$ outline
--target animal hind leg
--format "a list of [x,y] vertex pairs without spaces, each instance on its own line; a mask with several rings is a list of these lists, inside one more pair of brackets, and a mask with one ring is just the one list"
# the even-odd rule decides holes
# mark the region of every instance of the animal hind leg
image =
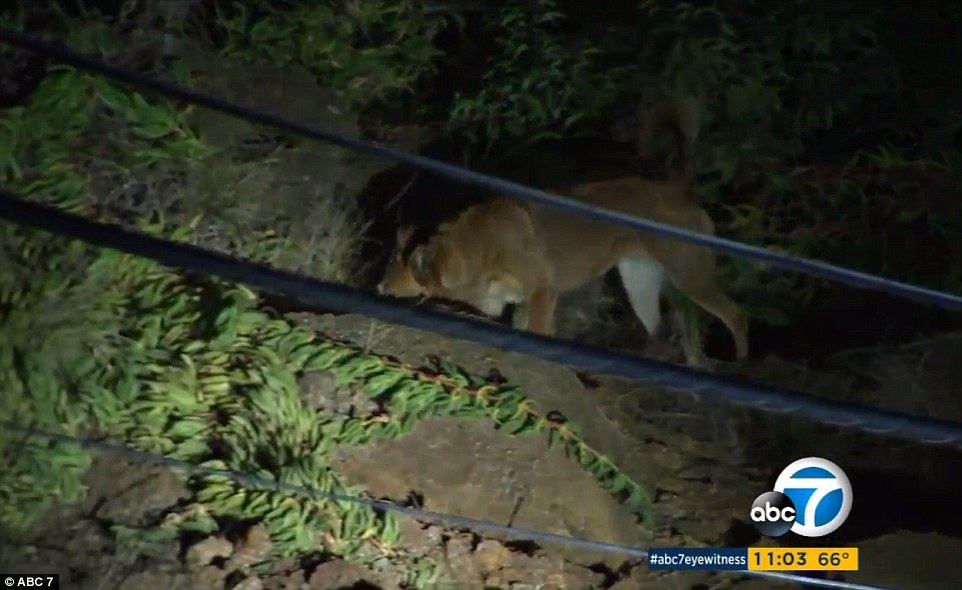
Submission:
[[741,308],[714,285],[709,289],[705,289],[698,292],[686,292],[689,296],[704,309],[721,320],[732,334],[737,359],[743,359],[747,356],[749,351],[747,334],[748,328],[747,318]]
[[693,317],[689,310],[679,305],[672,305],[671,312],[685,359],[687,365],[706,370],[714,369],[713,364],[704,352],[701,330],[697,318]]

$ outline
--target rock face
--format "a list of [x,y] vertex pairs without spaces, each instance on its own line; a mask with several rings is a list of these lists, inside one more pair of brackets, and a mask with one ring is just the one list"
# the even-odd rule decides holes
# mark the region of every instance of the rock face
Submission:
[[587,390],[573,371],[542,360],[479,346],[471,342],[441,337],[432,333],[385,324],[360,316],[347,315],[343,316],[326,316],[309,321],[309,327],[356,343],[376,353],[394,356],[415,366],[422,365],[426,356],[442,354],[445,360],[478,374],[487,374],[494,368],[510,382],[521,386],[526,396],[530,397],[542,412],[557,411],[577,423],[584,438],[593,447],[602,449],[620,465],[626,465],[632,443],[612,420],[610,414],[600,405],[594,392]]
[[[339,449],[335,468],[350,483],[361,484],[376,496],[403,499],[413,491],[428,510],[456,514],[521,527],[639,547],[683,545],[721,545],[734,519],[741,518],[750,501],[748,489],[763,489],[765,484],[747,470],[736,468],[725,446],[695,442],[684,429],[666,429],[657,413],[644,414],[644,409],[670,407],[673,402],[657,397],[658,392],[603,379],[588,386],[571,370],[547,362],[425,332],[383,324],[360,316],[298,316],[306,327],[353,342],[374,353],[388,355],[415,366],[423,365],[425,356],[443,354],[445,360],[477,374],[487,374],[494,368],[508,381],[519,385],[541,412],[558,411],[577,426],[585,443],[612,459],[630,477],[644,485],[654,499],[655,530],[646,530],[635,524],[635,518],[559,447],[548,448],[547,439],[537,436],[511,437],[495,430],[489,422],[448,419],[425,420],[403,437],[362,447]],[[626,568],[623,556],[601,554],[548,543],[519,566],[523,569],[545,560],[544,572],[573,577],[558,579],[559,588],[603,588],[622,578],[631,587],[647,584],[687,590],[701,583],[720,588],[728,586],[718,575],[707,572],[652,572],[644,565]],[[464,553],[464,564],[450,566],[448,577],[473,583],[499,583],[512,574],[521,556],[513,552],[500,569],[482,566],[485,560],[455,539],[448,544],[449,562]],[[582,578],[586,573],[608,572],[607,581]],[[762,587],[779,587],[768,579]]]
[[[396,498],[415,490],[422,495],[426,508],[561,533],[641,546],[705,546],[772,545],[776,540],[760,539],[747,521],[748,506],[760,492],[770,489],[775,476],[786,465],[762,454],[758,443],[771,444],[769,430],[734,434],[730,410],[714,408],[693,398],[605,378],[582,379],[569,369],[521,355],[485,348],[470,342],[385,324],[356,315],[314,317],[305,322],[312,328],[417,366],[428,356],[441,354],[447,361],[481,375],[495,369],[508,381],[519,385],[541,411],[558,410],[577,426],[587,444],[611,458],[628,476],[646,486],[654,498],[655,531],[641,531],[627,524],[621,508],[578,466],[535,437],[508,437],[482,423],[448,420],[426,421],[405,437],[366,448],[344,450],[338,468],[351,481],[365,484],[372,492]],[[793,454],[837,457],[854,478],[867,483],[866,475],[895,463],[933,472],[927,480],[941,483],[959,454],[934,448],[922,463],[908,459],[918,447],[849,431],[818,435],[813,428],[811,436],[798,438]],[[684,589],[697,587],[782,588],[773,580],[691,572],[651,572],[643,566],[622,574],[620,583]],[[838,544],[865,547],[865,556],[879,544],[906,543],[906,554],[942,554],[953,540],[945,535],[918,536],[908,533],[874,539],[883,528],[865,528],[856,514]],[[859,574],[845,574],[849,581],[864,581],[892,587],[891,561],[866,558]],[[935,353],[925,374],[937,375],[948,363]],[[791,538],[786,544],[805,545],[805,539]],[[586,563],[571,552],[569,563]],[[931,583],[951,578],[935,573]],[[885,448],[888,454],[858,452]],[[759,416],[744,421],[759,424]]]
[[[641,540],[633,515],[613,501],[593,477],[565,454],[560,445],[547,449],[546,438],[535,436],[511,437],[493,429],[490,423],[444,418],[422,421],[409,435],[367,446],[341,449],[333,466],[351,482],[361,483],[375,496],[403,499],[413,490],[421,495],[424,509],[488,520],[498,524],[632,545]],[[579,550],[572,554],[583,558],[586,552]],[[588,565],[599,559],[598,555],[589,557]]]
[[[655,538],[639,533],[638,542],[647,545],[660,538],[669,544],[719,544],[735,519],[744,519],[754,496],[748,488],[763,490],[767,484],[758,474],[738,466],[726,445],[695,441],[687,429],[667,430],[661,417],[678,396],[610,380],[602,380],[589,390],[572,370],[551,363],[421,331],[383,324],[360,316],[327,316],[306,321],[311,328],[354,342],[376,353],[392,355],[417,367],[427,355],[443,354],[446,360],[480,375],[496,368],[509,382],[518,384],[542,412],[558,411],[575,424],[587,444],[613,460],[625,474],[645,487],[655,501]],[[428,485],[435,478],[445,486],[461,486],[451,495],[478,494],[487,497],[486,504],[495,513],[479,516],[503,523],[513,506],[512,494],[519,497],[529,485],[530,501],[539,507],[521,507],[527,510],[544,510],[551,501],[562,503],[563,488],[553,486],[551,469],[562,469],[567,473],[584,472],[575,462],[553,457],[543,441],[509,437],[481,427],[431,425],[423,443],[395,441],[391,445],[420,444],[420,472],[405,471],[408,488]],[[611,523],[623,520],[616,510],[583,529],[616,533]],[[458,453],[463,466],[440,467],[431,445],[446,453]],[[694,505],[683,505],[684,491],[696,484],[700,491]],[[572,496],[579,512],[587,510],[588,495],[582,490]],[[577,520],[564,524],[562,512],[551,513],[552,526],[580,526]],[[397,461],[386,473],[405,465],[404,451],[389,449]],[[516,478],[536,466],[546,470],[521,481]],[[564,485],[580,489],[581,473]],[[484,485],[484,493],[469,491],[472,485]],[[481,466],[488,456],[498,464]],[[397,478],[381,473],[367,477]],[[705,419],[692,412],[691,421]],[[495,506],[496,500],[512,507]],[[363,456],[375,457],[375,450]],[[512,463],[522,467],[511,471]],[[413,447],[401,447],[413,453]]]

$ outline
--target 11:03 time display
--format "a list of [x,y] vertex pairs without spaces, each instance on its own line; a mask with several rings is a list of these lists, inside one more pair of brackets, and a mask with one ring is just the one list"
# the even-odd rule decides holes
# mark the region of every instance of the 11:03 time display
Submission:
[[778,549],[768,550],[763,549],[755,552],[753,565],[759,568],[794,568],[792,567],[805,568],[808,564],[808,557],[807,552],[803,551],[779,550]]
[[748,565],[750,570],[797,571],[858,571],[858,548],[750,548]]

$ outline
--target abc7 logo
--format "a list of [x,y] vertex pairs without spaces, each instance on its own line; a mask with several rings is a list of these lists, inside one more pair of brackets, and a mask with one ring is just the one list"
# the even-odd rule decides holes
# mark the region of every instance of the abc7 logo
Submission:
[[790,531],[803,537],[822,537],[835,531],[847,520],[852,506],[852,488],[846,474],[835,464],[822,458],[810,457],[796,461],[784,469],[777,479],[773,491],[763,493],[756,498],[750,510],[750,519],[760,533],[768,537],[779,537]]

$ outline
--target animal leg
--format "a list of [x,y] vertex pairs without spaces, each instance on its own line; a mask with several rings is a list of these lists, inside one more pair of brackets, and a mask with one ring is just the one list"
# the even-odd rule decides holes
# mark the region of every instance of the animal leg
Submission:
[[741,308],[715,286],[695,291],[685,290],[686,294],[707,311],[721,320],[732,334],[737,358],[742,359],[748,356],[749,352],[747,332],[748,332],[748,320]]
[[697,321],[688,314],[685,309],[679,306],[672,306],[672,315],[680,341],[686,364],[692,367],[711,371],[713,365],[704,353],[702,340]]
[[515,326],[519,329],[527,329],[533,332],[550,336],[554,336],[554,313],[557,301],[557,295],[551,288],[541,287],[534,290],[526,302],[515,312]]

